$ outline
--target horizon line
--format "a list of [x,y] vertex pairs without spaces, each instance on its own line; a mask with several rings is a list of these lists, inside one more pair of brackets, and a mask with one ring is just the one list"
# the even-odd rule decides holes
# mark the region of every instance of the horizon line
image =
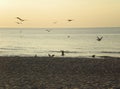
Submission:
[[0,29],[4,28],[2,29],[7,28],[13,29],[12,28],[14,29],[15,28],[44,28],[42,29],[47,28],[120,28],[119,26],[117,27],[0,27]]

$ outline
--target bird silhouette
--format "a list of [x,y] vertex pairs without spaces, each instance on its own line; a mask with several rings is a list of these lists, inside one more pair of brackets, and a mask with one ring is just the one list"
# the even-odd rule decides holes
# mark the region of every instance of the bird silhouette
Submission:
[[15,17],[22,22],[26,20],[19,18],[21,17]]
[[74,21],[71,19],[66,20],[69,22]]
[[50,30],[46,29],[47,32],[50,32]]
[[52,54],[52,58],[53,57],[56,55]]
[[69,34],[67,37],[68,38],[70,38]]
[[94,59],[96,55],[92,55],[92,56]]
[[54,57],[56,55],[52,54],[48,54],[49,57]]
[[101,41],[103,37],[102,35],[102,37],[98,37],[97,35],[97,41]]
[[20,22],[15,22],[18,24],[23,24]]
[[65,51],[63,50],[61,50],[61,56],[64,56],[65,54],[64,55]]

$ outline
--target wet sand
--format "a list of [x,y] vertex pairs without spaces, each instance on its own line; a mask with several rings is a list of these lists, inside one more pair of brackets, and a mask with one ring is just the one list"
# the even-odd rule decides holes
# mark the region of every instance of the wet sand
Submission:
[[62,57],[60,58],[54,57],[56,58],[44,57],[0,57],[0,89],[120,89],[120,58],[107,57],[99,58],[66,58]]

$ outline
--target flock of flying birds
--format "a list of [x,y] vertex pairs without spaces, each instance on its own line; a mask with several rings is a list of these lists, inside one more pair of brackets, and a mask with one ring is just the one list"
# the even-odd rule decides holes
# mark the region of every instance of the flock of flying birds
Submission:
[[[16,17],[17,20],[19,20],[15,23],[20,24],[22,24],[25,20],[26,22],[26,20],[19,17]],[[103,36],[99,37],[97,35],[97,39],[95,40],[100,41],[103,39]],[[69,22],[74,21],[71,19],[66,20]],[[51,30],[50,29],[46,29],[45,31],[50,32]],[[49,57],[54,57],[54,55],[50,55],[49,53]],[[92,55],[93,59],[95,56],[96,55]],[[52,22],[55,24],[58,22],[56,21],[57,22]],[[67,37],[68,38],[70,38],[69,34]]]
[[[18,24],[22,24],[25,20],[26,22],[26,20],[19,17],[17,17],[15,18],[19,21],[15,22]],[[97,41],[101,41],[103,37],[104,36],[100,37],[97,36]],[[66,20],[69,22],[74,21],[71,19]],[[52,30],[46,29],[47,32],[50,32]],[[56,21],[57,22],[52,22],[55,24],[58,22]],[[68,36],[66,37],[70,38],[70,36]]]
[[[20,24],[22,24],[25,20],[26,22],[26,20],[19,17],[16,17],[17,20],[19,20],[15,23]],[[66,20],[69,22],[74,21],[71,19]],[[56,21],[52,23],[56,24],[58,22]]]
[[[26,20],[19,17],[16,17],[17,20],[19,20],[15,23],[20,24],[22,24],[25,20],[26,22]],[[101,41],[103,37],[102,35],[102,37],[98,37],[97,35],[97,41]],[[52,30],[47,29],[44,31],[50,32]],[[74,21],[71,19],[66,20],[69,22]],[[55,24],[58,22],[56,21],[57,22],[52,22]],[[69,38],[70,38],[70,36],[66,36]]]

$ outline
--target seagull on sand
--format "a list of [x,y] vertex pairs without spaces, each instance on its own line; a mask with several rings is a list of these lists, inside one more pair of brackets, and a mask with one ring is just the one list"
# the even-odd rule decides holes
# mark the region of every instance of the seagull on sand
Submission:
[[25,20],[19,17],[17,17],[15,18],[21,21],[21,22],[25,21]]
[[94,59],[96,55],[92,55],[92,56]]
[[55,55],[54,54],[50,55],[52,54],[48,54],[49,57],[54,57]]
[[97,41],[101,41],[103,37],[102,35],[102,37],[98,37],[97,35]]

